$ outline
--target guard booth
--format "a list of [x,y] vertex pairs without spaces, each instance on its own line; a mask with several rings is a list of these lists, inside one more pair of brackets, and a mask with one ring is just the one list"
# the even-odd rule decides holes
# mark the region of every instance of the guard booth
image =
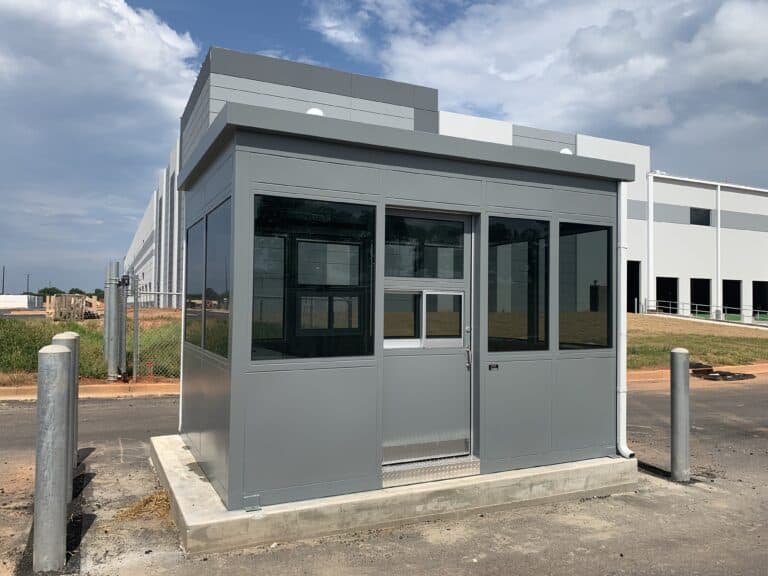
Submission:
[[618,316],[618,196],[622,181],[634,180],[634,166],[548,151],[441,136],[437,129],[437,91],[257,56],[211,49],[182,120],[180,188],[184,191],[186,227],[186,285],[180,432],[228,509],[252,508],[411,483],[617,455]]

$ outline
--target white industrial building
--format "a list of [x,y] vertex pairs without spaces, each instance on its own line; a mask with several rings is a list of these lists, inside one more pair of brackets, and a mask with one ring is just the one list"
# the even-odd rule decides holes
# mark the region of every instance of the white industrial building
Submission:
[[158,181],[124,259],[124,270],[128,272],[133,270],[138,281],[142,304],[163,307],[181,307],[181,301],[184,260],[184,228],[182,224],[184,220],[183,204],[177,185],[177,178],[179,163],[179,143],[178,139],[171,152],[168,164],[159,174]]
[[[627,184],[628,248],[627,285],[627,311],[657,311],[745,321],[768,321],[768,260],[762,252],[768,245],[768,190],[673,176],[650,170],[650,147],[632,143],[521,126],[503,121],[440,111],[435,119],[389,116],[386,125],[419,130],[418,123],[438,121],[437,132],[442,135],[635,164],[636,181]],[[176,141],[167,168],[163,169],[124,261],[126,270],[135,269],[145,301],[161,307],[180,307],[184,260],[184,206],[176,186],[182,142]],[[248,91],[243,91],[239,78],[212,74],[209,87],[211,106],[206,115],[192,111],[182,139],[193,139],[192,132],[204,130],[213,123],[225,100],[297,112],[301,111],[360,122],[381,123],[381,118],[333,105],[310,90],[296,91],[289,98],[271,84],[250,81]]]

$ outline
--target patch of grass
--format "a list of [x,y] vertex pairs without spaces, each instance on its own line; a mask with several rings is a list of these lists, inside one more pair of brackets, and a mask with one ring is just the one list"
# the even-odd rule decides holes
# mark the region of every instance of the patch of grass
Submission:
[[9,319],[2,318],[0,322],[0,373],[37,372],[37,355],[40,348],[51,343],[51,338],[56,334],[67,331],[74,331],[80,334],[80,373],[83,377],[94,378],[106,378],[106,366],[103,359],[103,335],[100,321],[68,322],[54,323],[50,321]]
[[717,366],[732,365],[744,365],[768,360],[768,331],[730,323],[697,322],[685,319],[666,316],[628,314],[628,367],[632,369],[668,367],[670,350],[675,347],[685,347],[691,352],[691,361],[699,361]]

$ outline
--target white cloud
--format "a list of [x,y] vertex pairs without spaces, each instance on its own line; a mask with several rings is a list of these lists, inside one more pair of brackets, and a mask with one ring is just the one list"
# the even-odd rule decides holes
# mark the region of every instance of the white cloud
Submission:
[[198,48],[188,33],[177,33],[151,11],[133,8],[121,0],[0,0],[0,125],[4,126],[0,146],[0,200],[0,262],[7,265],[11,289],[20,289],[24,272],[32,273],[32,283],[53,281],[65,289],[81,282],[90,289],[101,281],[106,255],[121,259],[131,239],[136,217],[140,216],[174,139],[179,119],[197,72]]
[[[441,108],[452,111],[492,115],[522,124],[547,128],[576,131],[649,143],[669,142],[668,133],[713,111],[736,110],[752,119],[752,124],[768,119],[768,101],[765,97],[768,81],[768,3],[764,0],[627,0],[618,4],[612,0],[578,0],[494,1],[472,4],[458,3],[435,18],[435,3],[427,0],[400,1],[394,13],[375,2],[361,1],[333,4],[336,21],[355,20],[355,39],[368,50],[354,51],[327,33],[324,38],[353,55],[377,63],[388,77],[439,88]],[[686,150],[666,148],[670,160],[683,159]],[[316,14],[321,15],[330,2],[315,0]],[[408,26],[401,24],[403,13],[413,20]],[[755,171],[745,172],[745,178],[754,178]]]

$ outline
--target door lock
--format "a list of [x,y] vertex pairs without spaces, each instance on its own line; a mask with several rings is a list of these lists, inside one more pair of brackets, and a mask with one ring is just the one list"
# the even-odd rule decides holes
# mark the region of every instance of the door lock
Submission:
[[465,365],[467,369],[471,369],[472,365],[471,350],[470,348],[465,348],[466,356],[466,361]]

